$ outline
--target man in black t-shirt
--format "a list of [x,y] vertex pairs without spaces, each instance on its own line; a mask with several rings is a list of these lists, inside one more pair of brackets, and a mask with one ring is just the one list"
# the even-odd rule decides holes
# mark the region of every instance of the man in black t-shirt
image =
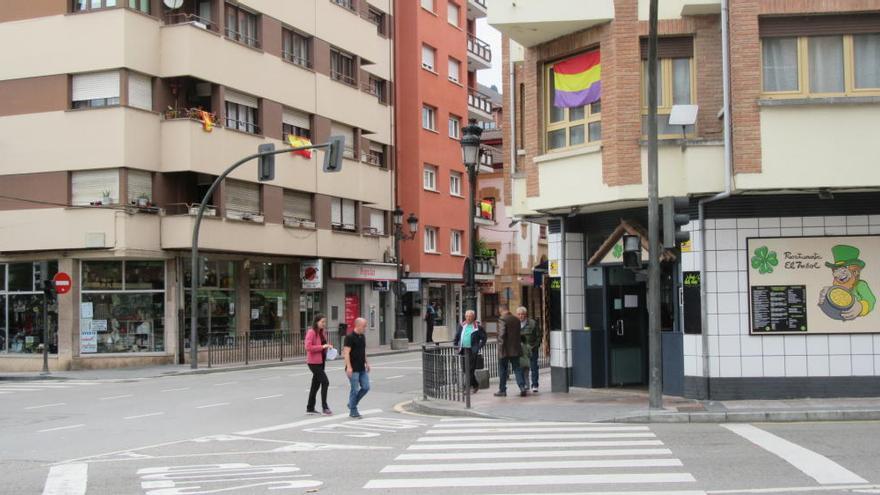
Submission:
[[354,322],[354,331],[345,337],[343,351],[346,373],[350,382],[350,393],[348,406],[350,411],[350,418],[362,418],[357,408],[360,401],[368,392],[370,388],[369,377],[370,366],[366,358],[366,345],[364,333],[367,321],[363,318],[357,318]]

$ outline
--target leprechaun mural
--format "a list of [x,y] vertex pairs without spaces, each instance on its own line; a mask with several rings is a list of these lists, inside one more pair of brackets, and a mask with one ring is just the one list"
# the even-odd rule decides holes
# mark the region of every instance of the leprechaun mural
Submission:
[[860,259],[860,250],[853,246],[840,244],[832,247],[833,263],[827,261],[825,265],[832,270],[832,285],[824,287],[820,292],[819,305],[826,315],[836,320],[849,321],[867,315],[875,308],[876,298],[869,285],[866,281],[861,279],[862,270],[867,266],[864,261]]

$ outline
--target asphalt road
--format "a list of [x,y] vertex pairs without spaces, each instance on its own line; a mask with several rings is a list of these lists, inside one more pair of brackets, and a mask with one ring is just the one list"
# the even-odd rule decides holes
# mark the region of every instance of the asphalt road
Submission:
[[362,420],[346,417],[347,384],[338,362],[331,365],[330,404],[336,416],[307,416],[304,412],[310,373],[303,365],[232,372],[123,381],[0,382],[0,494],[113,494],[186,495],[214,493],[253,494],[478,494],[482,495],[523,494],[671,493],[688,495],[742,493],[880,493],[880,423],[807,423],[735,425],[632,425],[499,421],[419,416],[397,412],[394,405],[419,395],[421,379],[418,353],[373,358],[372,389],[361,405]]

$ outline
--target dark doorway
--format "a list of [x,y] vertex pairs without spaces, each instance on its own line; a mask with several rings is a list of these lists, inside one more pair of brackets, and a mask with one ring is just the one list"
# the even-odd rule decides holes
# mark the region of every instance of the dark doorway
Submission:
[[387,329],[386,316],[387,296],[387,292],[381,291],[379,293],[379,319],[380,341],[380,345],[387,345]]
[[638,280],[635,273],[620,266],[613,266],[607,268],[608,340],[609,383],[613,386],[632,385],[642,385],[647,383],[648,354],[647,345],[648,316],[646,302],[646,285],[644,281]]

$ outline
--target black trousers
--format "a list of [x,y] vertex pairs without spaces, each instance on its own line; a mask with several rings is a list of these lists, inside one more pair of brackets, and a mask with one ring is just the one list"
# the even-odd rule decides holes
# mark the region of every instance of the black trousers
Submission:
[[476,362],[478,354],[469,349],[464,349],[462,357],[462,370],[464,371],[465,362],[467,363],[468,371],[468,377],[471,388],[479,388],[479,383],[475,376],[476,366]]
[[430,323],[426,325],[426,342],[430,343],[433,342],[433,331],[434,327],[433,323]]
[[308,366],[312,374],[311,386],[308,399],[307,410],[314,410],[316,403],[317,394],[319,387],[321,390],[322,408],[329,409],[327,401],[327,396],[329,384],[329,380],[325,372],[325,363],[320,364],[309,364]]

